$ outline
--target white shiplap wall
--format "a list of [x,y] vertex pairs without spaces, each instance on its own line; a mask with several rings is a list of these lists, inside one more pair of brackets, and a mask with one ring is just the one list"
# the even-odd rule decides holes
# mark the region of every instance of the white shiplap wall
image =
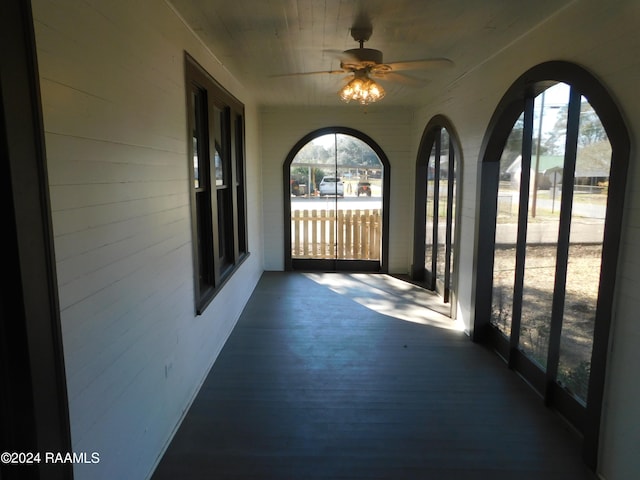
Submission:
[[[146,478],[231,330],[262,271],[258,118],[254,101],[205,48],[165,2],[154,0],[127,2],[33,0],[33,6],[43,106],[57,268],[73,447],[76,452],[99,452],[100,464],[75,466],[75,479]],[[193,281],[183,57],[186,49],[220,82],[246,105],[247,178],[249,239],[252,254],[201,317],[194,316]]]
[[[464,166],[458,296],[458,315],[468,324],[472,320],[473,254],[479,150],[489,118],[505,90],[523,71],[552,58],[573,61],[591,70],[613,94],[628,122],[633,144],[622,255],[620,265],[603,428],[600,474],[608,480],[624,480],[640,476],[640,457],[636,452],[640,439],[640,385],[636,380],[640,356],[640,323],[637,319],[640,277],[635,251],[640,247],[640,174],[636,144],[640,128],[640,98],[636,91],[640,78],[638,22],[640,3],[633,0],[579,0],[446,88],[416,102],[428,104],[416,112],[371,107],[366,114],[357,106],[319,109],[269,108],[259,112],[246,93],[162,1],[121,2],[33,0],[42,89],[74,449],[102,453],[99,466],[78,466],[76,478],[144,478],[233,324],[262,269],[279,270],[283,267],[282,163],[292,146],[311,130],[332,125],[353,127],[372,137],[387,154],[391,163],[390,271],[407,272],[410,264],[415,156],[422,130],[433,114],[444,114],[454,123],[462,143]],[[247,105],[247,149],[250,240],[252,255],[203,317],[193,317],[190,231],[189,227],[182,50],[192,53],[213,75]]]
[[640,477],[640,459],[637,449],[640,444],[640,383],[637,379],[640,362],[640,323],[637,312],[640,306],[640,266],[636,253],[640,247],[640,198],[639,194],[640,174],[637,142],[640,135],[640,97],[637,93],[640,71],[637,53],[640,49],[640,37],[637,27],[640,16],[640,2],[623,0],[610,2],[586,1],[576,2],[501,52],[488,62],[444,90],[434,92],[426,107],[421,108],[416,115],[415,136],[421,133],[428,120],[435,114],[444,114],[450,118],[458,131],[462,145],[464,160],[463,194],[461,230],[458,311],[467,327],[472,319],[472,296],[474,227],[479,206],[477,202],[477,181],[480,147],[488,123],[495,107],[506,90],[523,72],[540,63],[551,60],[567,60],[582,66],[593,73],[611,93],[626,118],[632,142],[632,151],[628,179],[622,247],[617,283],[617,290],[608,367],[608,377],[601,436],[599,475],[606,480],[623,480]]
[[314,130],[330,126],[350,127],[368,135],[383,149],[390,163],[391,194],[390,198],[389,271],[393,273],[407,273],[407,257],[412,238],[412,230],[408,228],[409,214],[413,204],[412,191],[412,169],[416,159],[410,139],[413,116],[410,110],[400,108],[386,109],[371,107],[366,108],[356,105],[349,105],[345,107],[327,108],[265,108],[261,112],[262,163],[263,175],[263,208],[265,228],[264,241],[266,270],[282,270],[284,266],[283,165],[287,156],[298,141]]

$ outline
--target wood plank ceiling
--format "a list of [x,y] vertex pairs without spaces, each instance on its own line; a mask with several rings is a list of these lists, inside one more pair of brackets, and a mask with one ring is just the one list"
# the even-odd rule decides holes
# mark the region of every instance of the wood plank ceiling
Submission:
[[429,91],[440,91],[457,78],[473,70],[527,32],[543,23],[576,0],[538,0],[534,2],[515,2],[511,0],[213,0],[167,0],[233,76],[252,91],[261,105],[300,106],[343,106],[336,93],[346,81],[347,75],[331,75],[327,74],[275,77],[284,74],[340,69],[340,51],[358,47],[349,31],[358,18],[367,18],[373,27],[373,34],[364,47],[383,51],[385,63],[417,59],[445,57],[452,61],[454,66],[405,72],[423,81],[420,88],[387,81],[380,82],[388,92],[383,105],[412,105],[428,99]]

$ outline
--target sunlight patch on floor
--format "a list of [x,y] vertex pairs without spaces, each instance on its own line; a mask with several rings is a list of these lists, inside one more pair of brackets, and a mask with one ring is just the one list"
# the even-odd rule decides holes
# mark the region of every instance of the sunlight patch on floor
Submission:
[[361,305],[378,313],[401,320],[451,330],[463,331],[462,322],[456,321],[428,307],[442,301],[433,293],[399,279],[384,274],[340,273],[308,273],[304,275],[313,281],[330,289],[336,293],[347,297]]

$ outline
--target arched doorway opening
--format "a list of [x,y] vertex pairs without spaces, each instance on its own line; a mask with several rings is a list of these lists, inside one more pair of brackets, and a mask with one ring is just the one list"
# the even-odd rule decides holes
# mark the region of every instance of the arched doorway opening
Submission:
[[356,130],[344,127],[330,127],[311,132],[299,141],[289,153],[283,165],[285,220],[285,269],[290,270],[354,271],[382,272],[386,271],[388,248],[386,243],[388,220],[389,163],[383,151],[371,138]]

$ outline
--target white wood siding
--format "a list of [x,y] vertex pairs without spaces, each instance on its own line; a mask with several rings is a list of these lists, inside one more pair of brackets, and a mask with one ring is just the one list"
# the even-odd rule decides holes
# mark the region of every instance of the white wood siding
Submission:
[[[99,452],[100,464],[75,466],[76,479],[146,478],[150,472],[235,323],[262,270],[257,111],[250,97],[164,2],[154,0],[130,2],[76,1],[54,2],[35,0],[33,5],[42,95],[65,359],[70,407],[73,449],[77,452]],[[183,58],[186,49],[221,83],[247,105],[247,167],[249,238],[251,255],[202,316],[194,316],[193,272],[189,196],[186,115]]]
[[[74,450],[100,452],[100,465],[76,467],[77,479],[144,478],[149,472],[229,332],[262,270],[283,269],[283,230],[282,165],[291,147],[309,131],[328,126],[350,126],[372,137],[386,153],[391,164],[390,233],[390,271],[409,272],[413,230],[413,180],[418,144],[425,125],[436,114],[445,114],[454,124],[462,144],[463,166],[457,313],[468,328],[472,319],[473,247],[477,213],[478,154],[490,118],[503,93],[522,72],[547,60],[568,60],[587,67],[610,91],[627,120],[632,139],[632,158],[628,177],[627,198],[603,424],[600,475],[608,480],[636,479],[640,473],[640,382],[636,381],[640,357],[640,259],[640,172],[637,146],[640,126],[639,1],[576,1],[450,85],[439,85],[436,78],[414,109],[384,109],[384,103],[364,109],[356,105],[331,108],[270,108],[259,111],[251,98],[165,3],[159,0],[123,1],[33,1],[41,82]],[[247,106],[247,180],[250,257],[202,317],[194,317],[183,70],[183,53],[185,49]]]

